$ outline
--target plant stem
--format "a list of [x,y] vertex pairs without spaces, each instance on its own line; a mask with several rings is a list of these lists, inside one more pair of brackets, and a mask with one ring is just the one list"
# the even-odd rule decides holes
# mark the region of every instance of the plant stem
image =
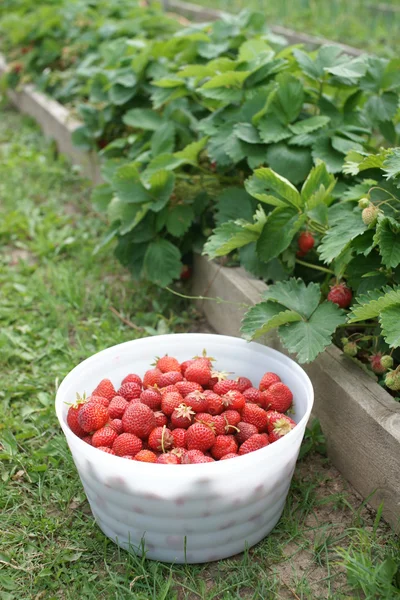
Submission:
[[373,322],[375,323],[358,323],[350,324],[348,323],[340,324],[336,327],[340,328],[344,328],[359,327],[365,328],[369,327],[373,328],[377,326],[378,326],[378,322]]
[[249,304],[232,301],[225,300],[219,297],[194,296],[190,296],[185,294],[180,293],[168,287],[163,288],[177,296],[185,299],[194,300],[200,300],[202,301],[207,300],[214,301],[218,303],[235,305],[242,308],[250,308]]
[[332,274],[330,275],[335,275],[334,271],[331,270],[321,266],[308,263],[297,258],[295,262],[309,268],[317,270],[322,272]]

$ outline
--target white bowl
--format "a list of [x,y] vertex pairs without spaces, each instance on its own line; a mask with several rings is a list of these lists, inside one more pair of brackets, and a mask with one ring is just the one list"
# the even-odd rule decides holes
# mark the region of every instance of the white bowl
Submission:
[[[145,552],[148,558],[167,562],[184,563],[198,563],[212,561],[232,556],[257,543],[271,531],[281,516],[302,440],[313,402],[312,384],[303,369],[285,355],[257,343],[249,343],[238,338],[208,334],[173,334],[139,339],[111,347],[94,355],[80,364],[67,375],[59,387],[56,398],[56,411],[96,521],[104,534],[123,548],[140,554]],[[156,356],[173,355],[181,361],[200,354],[204,348],[210,356],[216,358],[215,368],[248,377],[257,387],[263,374],[268,371],[276,372],[294,393],[294,418],[298,425],[280,440],[260,450],[227,461],[189,465],[166,465],[135,462],[102,452],[84,442],[71,432],[66,422],[68,403],[74,400],[77,392],[90,394],[102,377],[108,377],[116,387],[129,372],[143,375]]]

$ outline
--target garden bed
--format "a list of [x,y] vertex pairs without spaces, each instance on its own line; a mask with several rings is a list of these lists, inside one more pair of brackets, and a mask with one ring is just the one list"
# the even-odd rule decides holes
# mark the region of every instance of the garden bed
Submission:
[[[315,415],[319,418],[328,441],[329,454],[333,462],[345,476],[372,506],[377,507],[384,501],[383,515],[394,527],[398,528],[400,513],[400,482],[398,478],[398,458],[400,454],[400,406],[377,384],[352,362],[345,358],[337,348],[331,347],[311,365],[306,368],[313,381],[316,392]],[[66,108],[34,90],[32,86],[26,86],[20,93],[10,92],[10,99],[21,112],[29,114],[37,120],[46,135],[54,139],[60,151],[68,155],[74,163],[80,165],[84,173],[97,184],[100,180],[97,159],[73,148],[70,134],[80,124],[70,116]],[[251,305],[258,301],[266,284],[250,278],[240,269],[227,269],[198,256],[195,263],[195,293],[225,299],[242,304]],[[220,333],[238,335],[243,310],[234,305],[204,301],[202,308],[211,325]],[[272,335],[265,340],[271,346],[281,349],[276,337]],[[0,63],[0,72],[5,69],[5,62],[3,58]]]

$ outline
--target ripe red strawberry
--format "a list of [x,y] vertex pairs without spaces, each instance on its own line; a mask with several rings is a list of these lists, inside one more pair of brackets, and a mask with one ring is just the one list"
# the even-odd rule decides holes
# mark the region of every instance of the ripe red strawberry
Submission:
[[266,431],[267,427],[268,420],[268,416],[265,410],[255,404],[246,404],[242,412],[242,417],[243,421],[255,425],[260,433]]
[[195,413],[204,412],[206,411],[208,404],[207,398],[204,393],[197,390],[188,394],[184,399],[186,404],[192,408]]
[[219,460],[225,455],[231,453],[236,453],[238,449],[238,445],[233,435],[217,435],[214,445],[211,448],[211,453],[214,459]]
[[134,460],[136,461],[150,463],[156,463],[157,461],[157,455],[153,452],[149,450],[141,450],[134,456]]
[[196,464],[207,463],[215,462],[213,458],[212,457],[207,455],[202,455],[204,456],[197,456],[192,458],[191,460],[192,464]]
[[222,396],[228,393],[228,392],[232,390],[237,390],[238,392],[239,386],[239,385],[238,381],[226,379],[218,382],[214,385],[213,389],[214,393],[215,393]]
[[193,417],[196,413],[191,407],[186,405],[185,403],[181,403],[177,408],[175,408],[171,416],[171,423],[174,428],[182,428],[187,429],[192,423]]
[[[227,433],[226,429],[227,423],[223,412],[223,414],[212,416],[212,420],[208,422],[209,421],[205,421],[207,422],[211,425],[212,429],[216,435],[223,435]],[[229,432],[232,433],[232,430]]]
[[214,386],[215,385],[219,382],[227,379],[227,378],[229,374],[223,371],[219,371],[213,370],[211,372],[211,377],[207,385],[208,389],[209,389],[213,390]]
[[96,431],[105,425],[109,418],[109,414],[107,408],[101,404],[97,402],[89,401],[83,405],[78,414],[77,420],[79,425],[84,431],[89,433],[95,431]]
[[166,416],[170,417],[175,409],[183,402],[183,397],[177,392],[169,392],[162,397],[161,408]]
[[116,431],[118,435],[122,433],[123,433],[122,419],[111,419],[107,424]]
[[167,386],[176,384],[178,382],[183,380],[183,377],[181,373],[176,371],[169,371],[171,372],[163,373],[159,378],[158,385],[161,389],[162,388]]
[[220,460],[227,460],[233,458],[235,458],[239,456],[239,454],[235,453],[229,453],[223,456],[222,456]]
[[98,385],[92,393],[92,396],[97,395],[97,396],[101,396],[108,399],[108,400],[112,400],[113,397],[116,396],[116,392],[114,387],[112,383],[109,379],[103,379]]
[[134,400],[139,398],[141,394],[141,387],[137,383],[129,382],[121,385],[116,395],[124,397],[128,401]]
[[256,426],[252,424],[241,421],[237,425],[238,431],[236,435],[236,438],[239,444],[242,444],[248,439],[252,436],[258,433],[258,430]]
[[339,307],[344,309],[348,308],[351,303],[352,299],[352,291],[347,287],[345,283],[341,283],[335,285],[331,287],[327,297],[328,300],[332,302],[337,304]]
[[372,355],[368,358],[368,359],[370,363],[372,371],[377,374],[382,374],[386,372],[387,368],[383,365],[381,361],[383,354],[381,353],[377,353]]
[[116,431],[111,427],[105,426],[95,432],[92,437],[92,445],[95,447],[112,447],[113,443],[118,435]]
[[195,422],[199,422],[207,424],[213,424],[215,420],[215,417],[208,413],[197,413],[195,417]]
[[298,238],[298,246],[301,252],[305,254],[307,253],[314,247],[315,241],[314,237],[311,232],[301,232]]
[[184,380],[176,383],[175,386],[176,388],[179,392],[184,398],[189,394],[192,392],[197,391],[203,392],[203,389],[201,385],[195,382],[191,382]]
[[191,278],[192,271],[191,267],[187,265],[183,265],[180,275],[180,280],[182,281],[186,281]]
[[244,407],[246,403],[245,397],[237,390],[231,390],[221,397],[225,408],[229,408],[237,411],[241,411]]
[[125,432],[134,434],[140,438],[143,439],[147,438],[156,425],[154,414],[152,410],[147,406],[141,403],[131,403],[126,410],[122,418],[123,427]]
[[148,388],[142,392],[140,396],[140,401],[144,404],[148,406],[151,410],[156,411],[160,410],[161,406],[161,394],[158,389],[152,388]]
[[156,462],[160,464],[180,464],[180,461],[177,455],[172,453],[165,453],[167,454],[162,454],[158,457]]
[[273,384],[281,381],[280,377],[276,374],[271,372],[266,372],[261,379],[259,386],[259,390],[261,391],[265,391],[267,389]]
[[202,423],[196,422],[188,428],[186,436],[186,440],[187,446],[189,450],[200,450],[204,452],[212,447],[215,441],[215,435],[210,427]]
[[237,379],[238,387],[238,391],[239,391],[243,394],[244,391],[250,388],[252,388],[252,383],[248,378],[244,377],[240,377]]
[[224,419],[226,424],[225,429],[226,429],[226,433],[235,433],[237,425],[241,420],[241,414],[236,410],[230,409],[228,410],[227,410],[221,415]]
[[178,392],[178,390],[176,386],[174,385],[169,385],[167,386],[159,389],[161,396],[162,397],[164,397],[164,395],[170,392]]
[[251,387],[250,387],[243,392],[243,396],[245,397],[246,402],[258,404],[260,401],[260,396],[261,392],[257,388]]
[[148,441],[149,448],[161,452],[165,452],[169,450],[174,444],[174,439],[170,430],[165,426],[161,427],[157,427],[153,429],[149,436]]
[[268,434],[273,433],[281,437],[285,435],[291,431],[296,425],[295,421],[294,421],[289,417],[276,411],[269,411],[268,414],[268,427],[267,425]]
[[135,383],[141,387],[143,386],[142,380],[139,375],[135,374],[129,374],[122,380],[121,385],[122,385],[126,383]]
[[97,449],[102,451],[103,452],[108,453],[114,455],[117,453],[112,449],[108,447],[98,447]]
[[78,403],[69,407],[67,415],[67,423],[73,433],[79,437],[83,437],[85,434],[85,432],[79,424],[78,421],[78,416],[80,411],[84,404],[83,402],[79,403]]
[[282,413],[286,412],[290,408],[293,399],[293,395],[290,389],[286,385],[281,382],[273,383],[265,392],[261,392],[261,406],[267,410],[275,410]]
[[158,411],[154,413],[154,414],[156,422],[156,426],[158,427],[162,426],[167,425],[168,420],[167,418],[162,411]]
[[120,419],[123,415],[126,409],[129,404],[127,400],[121,396],[115,396],[111,401],[108,407],[109,415],[111,419]]
[[192,364],[195,362],[194,359],[190,359],[186,361],[185,361],[180,365],[182,374],[185,376],[186,369]]
[[207,412],[208,412],[212,415],[217,415],[222,413],[225,407],[223,401],[223,400],[219,395],[215,393],[210,393],[212,394],[207,395]]
[[103,406],[107,408],[109,406],[110,402],[110,400],[102,396],[94,395],[93,394],[88,398],[88,402],[90,399],[90,401],[102,404]]
[[146,371],[146,372],[143,379],[143,388],[152,387],[159,384],[159,379],[162,374],[160,370],[156,368]]
[[268,445],[269,443],[267,434],[263,433],[264,434],[256,434],[247,439],[239,448],[239,455],[243,455],[248,453],[254,451],[258,450]]
[[178,462],[180,465],[182,461],[182,457],[187,453],[187,449],[182,447],[176,447],[171,450],[170,454],[172,454],[176,456],[178,460]]
[[92,437],[94,436],[88,435],[85,436],[80,439],[86,443],[90,445],[92,445]]
[[201,451],[196,450],[192,450],[185,453],[182,458],[182,464],[198,464],[203,463],[214,462],[214,459],[209,456],[204,455]]
[[142,440],[135,435],[130,433],[121,433],[115,440],[112,447],[116,454],[116,455],[121,456],[129,455],[134,456],[142,449],[143,445]]
[[181,366],[179,362],[176,358],[165,355],[157,360],[156,364],[156,368],[158,368],[162,373],[166,373],[175,371],[181,373]]
[[198,383],[203,386],[207,384],[211,377],[211,369],[209,360],[204,358],[200,358],[195,360],[192,364],[187,367],[185,371],[185,378],[189,381],[193,381]]
[[186,448],[186,429],[181,428],[177,428],[172,430],[173,443],[174,447]]

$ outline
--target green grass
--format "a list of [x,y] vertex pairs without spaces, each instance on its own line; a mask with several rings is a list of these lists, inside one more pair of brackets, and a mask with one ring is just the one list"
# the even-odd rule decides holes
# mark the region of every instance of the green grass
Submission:
[[[390,584],[400,560],[398,540],[345,484],[326,459],[310,451],[299,463],[283,517],[272,534],[246,554],[208,565],[171,566],[128,555],[106,539],[95,524],[70,455],[54,413],[54,393],[57,383],[78,361],[103,348],[138,336],[167,331],[183,331],[197,328],[196,314],[165,291],[134,282],[113,258],[109,248],[94,257],[92,252],[107,228],[90,209],[89,190],[68,164],[55,158],[52,146],[45,142],[34,126],[14,113],[2,111],[0,122],[0,367],[2,373],[0,395],[0,600],[184,600],[287,599],[396,598],[397,590]],[[320,432],[315,425],[302,449],[323,448]],[[111,311],[111,307],[136,327],[130,327]]]
[[[398,0],[386,0],[382,2],[375,0],[283,0],[276,2],[269,0],[205,0],[195,0],[197,4],[236,13],[245,8],[261,11],[265,14],[270,25],[282,25],[310,35],[322,36],[373,52],[383,56],[396,57],[400,51],[400,46],[398,33],[400,29],[400,8]],[[394,12],[378,10],[379,5],[393,8]]]

